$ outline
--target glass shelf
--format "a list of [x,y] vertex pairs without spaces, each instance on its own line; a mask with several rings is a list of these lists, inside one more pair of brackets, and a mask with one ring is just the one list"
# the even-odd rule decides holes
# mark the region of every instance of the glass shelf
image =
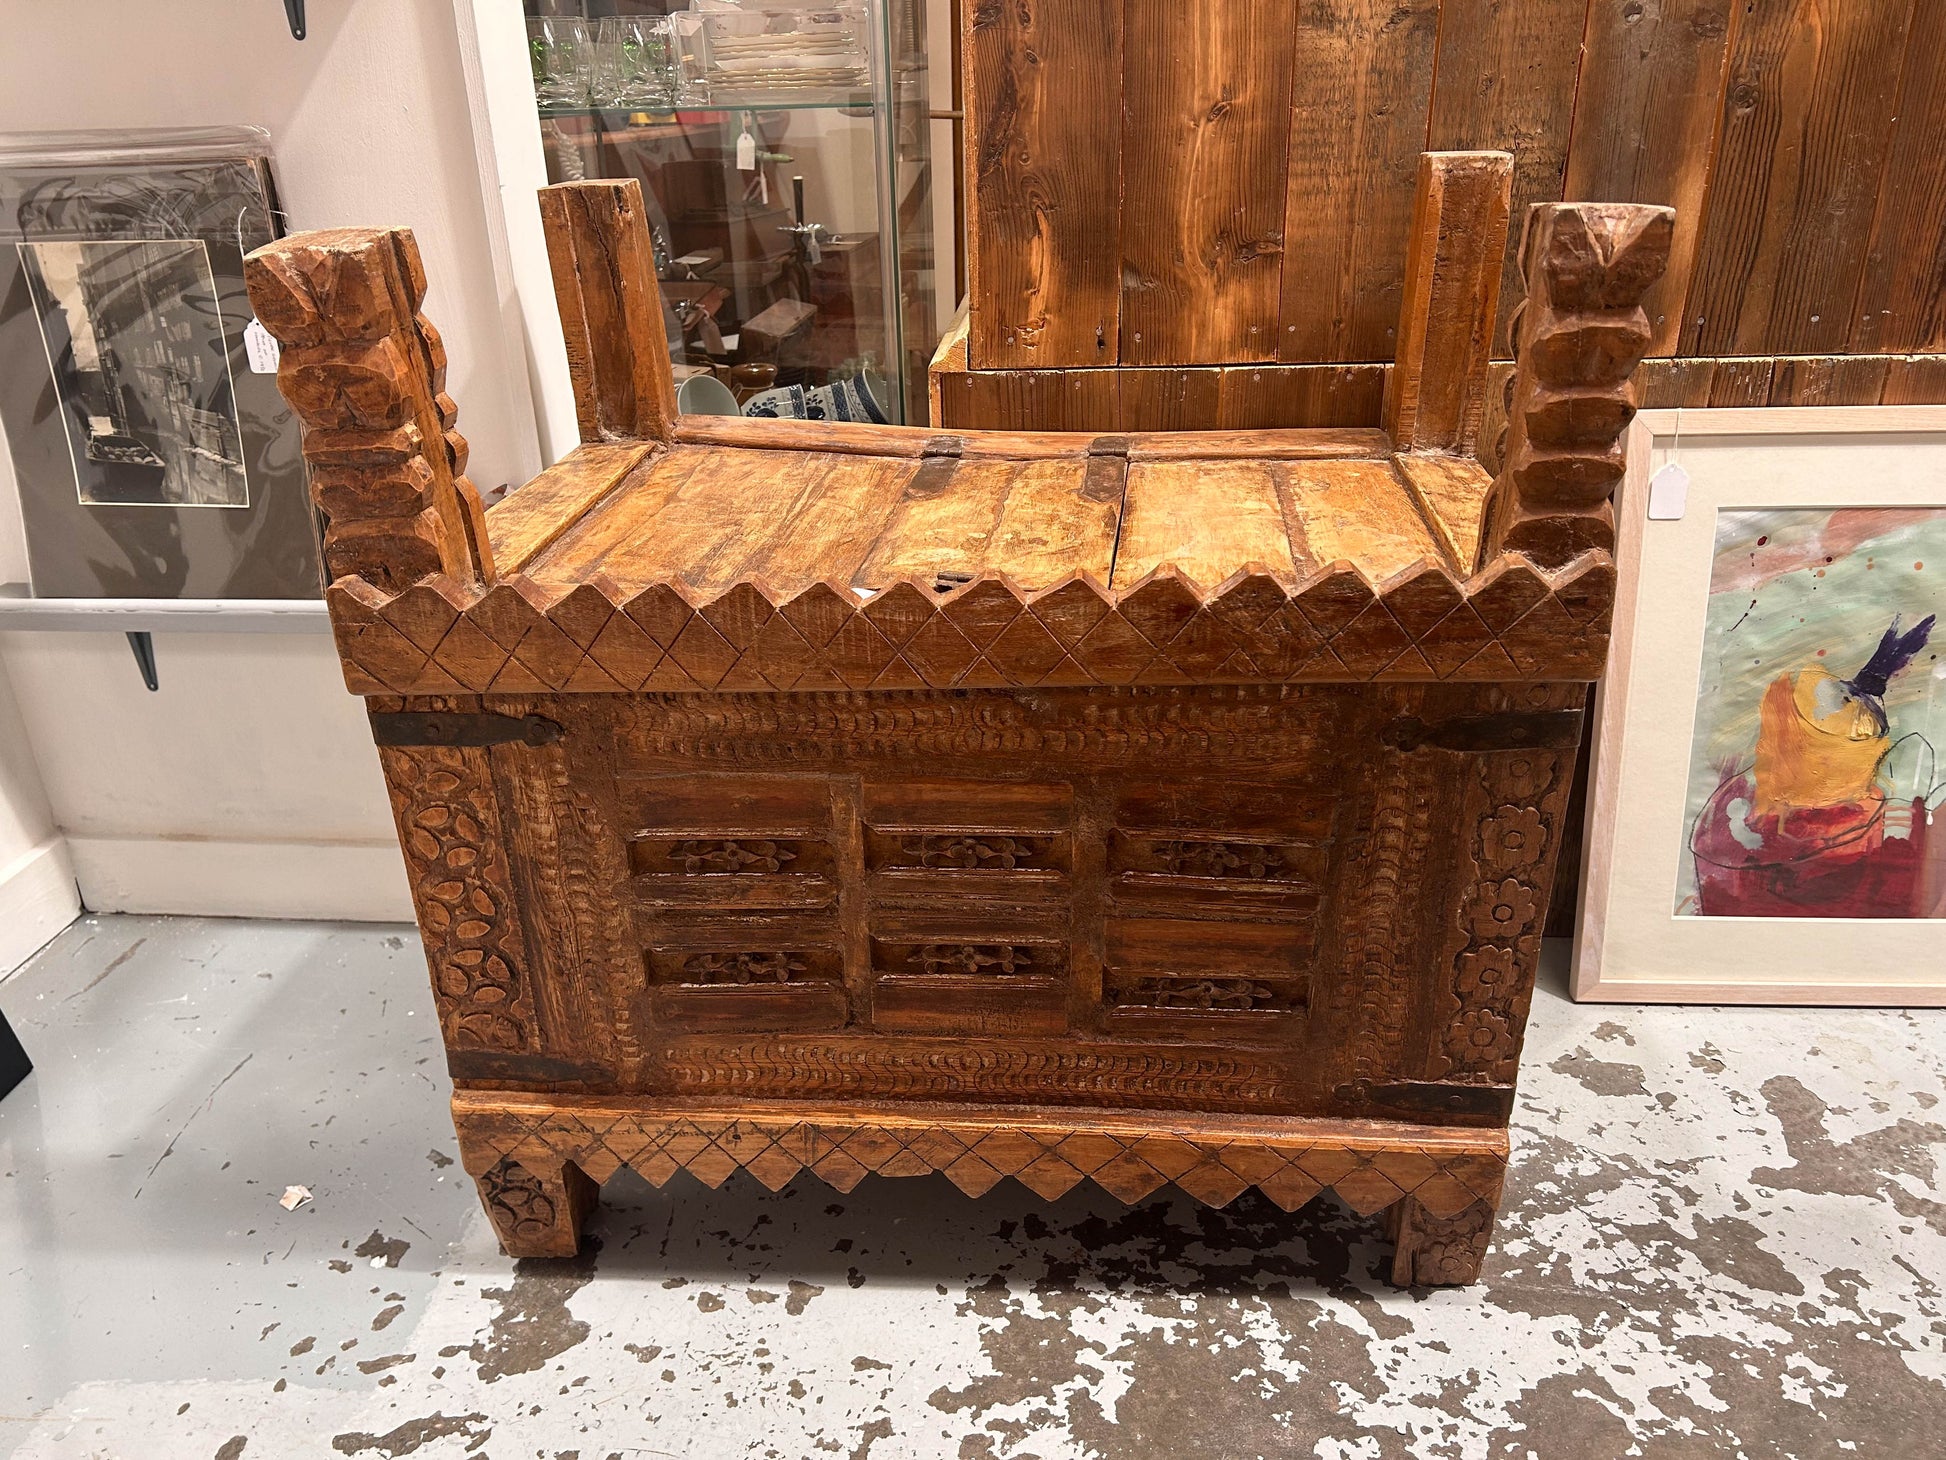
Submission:
[[684,102],[673,108],[635,105],[579,106],[548,104],[538,108],[542,120],[581,118],[600,120],[620,116],[647,115],[660,123],[686,115],[731,111],[840,111],[855,115],[877,113],[881,105],[868,93],[854,93],[838,96],[828,94],[804,97],[788,93],[752,94],[713,98],[706,103]]
[[[686,29],[675,46],[681,98],[668,105],[539,102],[536,107],[549,180],[634,179],[642,189],[644,219],[660,258],[692,260],[686,279],[664,283],[665,323],[674,364],[725,383],[736,407],[768,393],[756,409],[808,414],[830,410],[840,391],[896,423],[924,419],[927,366],[936,338],[924,8],[882,0],[818,0],[817,10],[781,0],[753,0],[749,8],[815,20],[815,44],[798,48],[817,68],[756,67],[744,35],[727,33],[691,50]],[[621,86],[602,81],[600,28],[583,14],[582,27],[596,32],[594,67],[551,65],[552,51],[540,55],[540,82],[554,96]],[[588,0],[568,0],[568,9],[607,9]]]

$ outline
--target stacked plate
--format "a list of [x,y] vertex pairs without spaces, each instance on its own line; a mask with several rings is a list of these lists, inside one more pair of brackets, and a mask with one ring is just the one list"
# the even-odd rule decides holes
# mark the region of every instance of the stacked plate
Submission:
[[705,13],[702,33],[707,46],[706,74],[713,90],[837,89],[866,86],[870,76],[865,14],[861,6],[841,5],[816,8],[782,7]]

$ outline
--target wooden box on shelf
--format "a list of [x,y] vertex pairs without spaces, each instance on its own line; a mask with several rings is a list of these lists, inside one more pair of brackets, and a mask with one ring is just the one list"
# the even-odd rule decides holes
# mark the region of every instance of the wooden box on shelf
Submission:
[[973,1195],[1010,1176],[1050,1199],[1086,1179],[1129,1201],[1169,1184],[1217,1205],[1252,1187],[1289,1209],[1328,1189],[1360,1212],[1387,1212],[1399,1282],[1473,1280],[1502,1190],[1513,1084],[1585,695],[1604,663],[1614,576],[1609,502],[1647,322],[1638,304],[1668,251],[1669,209],[1559,204],[1533,210],[1501,475],[1476,463],[1511,161],[1479,152],[1425,158],[1386,429],[1117,436],[929,433],[925,428],[674,418],[662,315],[635,183],[566,184],[541,196],[584,443],[486,513],[472,490],[410,234],[349,230],[293,236],[250,257],[251,299],[284,348],[280,382],[305,423],[335,628],[350,689],[367,698],[411,877],[448,1053],[462,1154],[509,1254],[571,1253],[597,1184],[627,1165],[659,1185],[683,1168],[714,1185],[742,1167],[773,1188],[806,1169],[844,1191],[868,1176],[940,1172]]

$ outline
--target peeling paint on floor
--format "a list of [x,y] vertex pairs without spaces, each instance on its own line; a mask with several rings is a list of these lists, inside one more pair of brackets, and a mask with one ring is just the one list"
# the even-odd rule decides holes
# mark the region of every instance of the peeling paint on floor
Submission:
[[[808,1177],[774,1195],[743,1176],[712,1192],[684,1176],[660,1193],[625,1175],[608,1187],[588,1251],[574,1261],[503,1261],[453,1156],[437,1040],[415,946],[389,928],[90,917],[0,987],[0,998],[41,1067],[0,1113],[0,1456],[248,1460],[309,1456],[603,1460],[643,1456],[1002,1460],[1295,1456],[1337,1459],[1921,1455],[1946,1425],[1945,1012],[1575,1007],[1550,986],[1537,995],[1516,1124],[1509,1205],[1478,1288],[1401,1294],[1378,1278],[1387,1252],[1376,1225],[1326,1201],[1291,1217],[1248,1195],[1222,1212],[1163,1195],[1130,1209],[1087,1189],[1045,1204],[1010,1183],[974,1202],[939,1179],[870,1181],[843,1197]],[[316,1194],[294,1213],[275,1200],[294,1181]]]

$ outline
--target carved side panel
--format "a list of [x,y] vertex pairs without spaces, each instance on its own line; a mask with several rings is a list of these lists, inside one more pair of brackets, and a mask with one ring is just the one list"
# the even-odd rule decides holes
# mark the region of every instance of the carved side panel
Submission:
[[505,744],[488,749],[501,824],[510,836],[505,849],[525,917],[530,974],[552,1078],[603,1086],[640,1058],[639,1031],[631,1014],[628,979],[635,968],[635,949],[627,935],[625,905],[615,892],[626,880],[625,852],[601,801],[577,775],[568,742],[586,743],[598,733],[566,703],[537,698],[483,702],[488,709],[515,716],[546,715],[569,726],[562,740],[541,745]]
[[[634,1014],[654,1045],[677,1031],[766,1032],[836,1030],[851,1022],[841,928],[836,909],[844,871],[833,809],[835,785],[826,777],[726,777],[646,774],[625,756],[613,781],[619,816],[615,844],[624,848],[629,875],[618,893],[633,906],[635,959],[646,975]],[[606,759],[614,738],[601,731],[592,753]]]
[[[1512,1085],[1516,1076],[1519,1051],[1530,1004],[1560,839],[1560,823],[1573,778],[1574,750],[1536,750],[1474,756],[1465,799],[1470,876],[1458,901],[1447,944],[1448,977],[1436,997],[1428,1078]],[[1559,686],[1525,691],[1529,696],[1562,695]]]
[[1335,930],[1338,972],[1319,992],[1330,1028],[1342,1029],[1340,1072],[1346,1079],[1379,1080],[1398,1069],[1422,978],[1421,921],[1415,914],[1416,900],[1438,881],[1431,864],[1441,826],[1437,813],[1446,781],[1440,765],[1427,755],[1387,752],[1376,755],[1367,774],[1375,784],[1361,822],[1352,832],[1352,879],[1341,904],[1344,914]]
[[1622,438],[1636,407],[1630,378],[1652,338],[1652,327],[1639,301],[1665,270],[1673,233],[1674,209],[1636,204],[1569,203],[1538,206],[1531,210],[1521,252],[1528,294],[1511,321],[1517,368],[1508,379],[1507,426],[1498,452],[1502,470],[1492,491],[1487,522],[1487,560],[1503,551],[1522,552],[1544,567],[1559,566],[1586,549],[1614,550],[1614,528],[1610,498],[1624,471]]
[[507,858],[505,834],[486,749],[411,747],[380,750],[429,964],[440,1022],[456,1078],[473,1072],[468,1055],[519,1055],[539,1052],[542,1042],[521,912]]

